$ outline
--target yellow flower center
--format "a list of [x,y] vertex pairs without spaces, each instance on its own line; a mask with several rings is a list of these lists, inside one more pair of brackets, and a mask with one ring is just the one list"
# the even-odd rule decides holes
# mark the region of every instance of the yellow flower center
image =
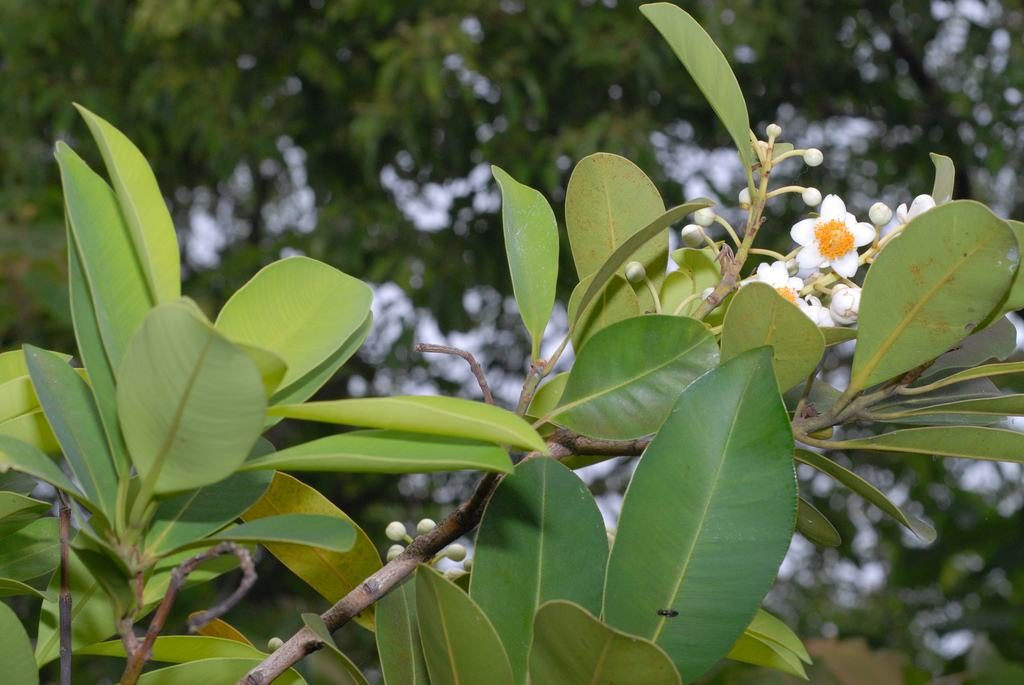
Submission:
[[831,261],[839,258],[855,248],[854,237],[847,227],[844,221],[834,219],[827,221],[819,221],[814,228],[814,234],[821,255]]
[[796,304],[798,293],[793,288],[785,287],[779,287],[775,289],[781,296],[791,303]]

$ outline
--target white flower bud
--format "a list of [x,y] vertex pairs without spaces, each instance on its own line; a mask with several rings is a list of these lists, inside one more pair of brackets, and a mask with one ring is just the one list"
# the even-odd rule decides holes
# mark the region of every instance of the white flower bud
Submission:
[[893,213],[891,209],[885,204],[881,202],[875,202],[869,210],[869,218],[876,227],[880,227],[886,225],[891,220]]
[[695,223],[696,223],[703,227],[710,227],[714,222],[716,215],[713,209],[708,207],[695,211],[694,216]]
[[702,227],[696,224],[688,224],[681,229],[681,237],[683,242],[689,247],[700,247],[704,242],[703,231]]
[[627,280],[632,283],[640,283],[646,279],[646,272],[643,264],[637,261],[630,261],[625,268],[625,275]]
[[281,638],[277,637],[273,637],[268,640],[267,645],[268,651],[271,652],[275,651],[283,646],[284,642]]
[[818,148],[808,148],[803,155],[803,159],[806,164],[811,167],[816,167],[822,164],[823,160],[823,154]]
[[401,522],[393,521],[387,525],[385,532],[387,538],[395,542],[399,542],[404,540],[407,533],[406,527]]
[[745,187],[738,193],[738,201],[741,206],[749,206],[751,203],[751,197],[750,193],[749,188]]
[[786,267],[788,272],[790,276],[795,276],[799,272],[800,268],[798,263],[795,258],[791,258],[785,262]]
[[832,288],[829,312],[834,320],[839,324],[850,325],[857,321],[861,296],[861,288],[848,286],[844,284],[839,284]]
[[822,200],[822,196],[819,190],[812,187],[808,187],[803,192],[801,196],[805,204],[810,207],[815,207],[821,204]]
[[772,139],[778,138],[782,132],[781,126],[776,123],[770,123],[766,128],[766,132],[769,138]]
[[472,570],[473,558],[466,558],[463,562],[463,566],[464,570],[468,572]]
[[389,562],[393,560],[403,552],[405,548],[401,545],[396,544],[389,547],[386,554],[386,560]]
[[445,571],[443,575],[445,578],[452,582],[455,582],[466,575],[466,572],[460,569],[455,568]]
[[436,527],[436,523],[432,519],[424,518],[418,522],[416,529],[418,535],[422,535],[428,533]]
[[456,562],[462,561],[466,558],[467,552],[466,548],[462,544],[453,543],[444,548],[441,552],[440,555],[448,558]]

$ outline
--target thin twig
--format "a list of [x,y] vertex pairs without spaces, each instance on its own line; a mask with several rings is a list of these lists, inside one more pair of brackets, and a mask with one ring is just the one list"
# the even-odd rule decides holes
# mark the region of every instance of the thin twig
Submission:
[[70,574],[69,551],[71,510],[69,501],[63,492],[57,491],[59,522],[60,565],[59,616],[59,652],[60,666],[59,681],[60,685],[71,685],[72,627],[72,598],[70,588]]
[[455,347],[435,344],[418,343],[414,345],[414,350],[421,353],[435,353],[448,354],[458,356],[466,360],[469,365],[470,369],[477,381],[482,392],[484,401],[489,404],[494,404],[494,399],[483,369],[472,353]]
[[[225,554],[234,554],[239,560],[243,577],[237,589],[225,600],[190,622],[190,628],[197,629],[211,620],[225,613],[239,601],[257,580],[253,561],[249,552],[246,548],[231,542],[222,542],[215,546],[182,562],[172,572],[169,586],[151,621],[141,644],[136,641],[135,648],[128,656],[128,662],[121,680],[121,685],[135,685],[146,663],[150,658],[153,645],[163,629],[177,595],[190,574],[203,562]],[[126,646],[133,640],[122,630],[122,639]]]

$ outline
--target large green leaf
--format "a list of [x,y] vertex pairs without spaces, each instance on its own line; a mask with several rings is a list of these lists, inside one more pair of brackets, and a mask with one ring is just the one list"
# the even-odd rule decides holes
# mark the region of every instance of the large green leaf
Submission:
[[105,351],[112,367],[116,370],[132,335],[154,302],[146,277],[137,257],[129,230],[125,223],[112,190],[73,150],[62,142],[57,142],[56,156],[60,169],[70,230],[92,301],[95,318]]
[[528,650],[534,615],[541,604],[549,600],[562,599],[574,601],[593,614],[600,613],[604,571],[608,554],[608,541],[601,513],[585,484],[573,473],[554,459],[530,459],[517,466],[513,474],[503,479],[487,505],[477,538],[469,594],[491,620],[506,649],[517,684],[526,681]]
[[538,357],[543,333],[553,309],[558,268],[559,245],[557,223],[550,205],[541,193],[517,181],[497,166],[491,166],[492,173],[501,191],[504,240],[515,297],[524,323],[532,338],[533,357]]
[[745,632],[763,641],[775,642],[778,646],[795,655],[799,660],[809,664],[813,662],[805,646],[798,636],[781,620],[763,609],[758,609],[753,620]]
[[873,420],[886,421],[910,417],[957,414],[965,415],[1002,417],[1007,416],[1024,416],[1024,394],[1014,394],[990,397],[967,399],[930,405],[916,408],[882,412],[872,415]]
[[919,215],[883,249],[869,270],[864,284],[858,327],[858,340],[848,392],[853,392],[894,377],[938,356],[969,335],[1002,300],[1016,273],[1019,259],[1017,242],[1007,224],[980,203],[969,201],[954,201]]
[[301,615],[303,622],[322,642],[325,648],[324,652],[341,668],[341,673],[331,681],[333,685],[368,685],[368,681],[356,665],[338,647],[330,631],[319,614],[308,612]]
[[12,470],[23,473],[43,481],[69,494],[87,506],[94,506],[79,490],[50,458],[36,447],[8,435],[0,435],[0,473]]
[[841,537],[831,522],[817,509],[810,503],[800,496],[798,503],[796,529],[814,544],[820,547],[836,547],[842,542]]
[[0,491],[0,522],[7,523],[10,516],[20,518],[44,512],[50,508],[51,504],[47,502],[35,499],[19,493],[7,491]]
[[[641,307],[636,293],[628,282],[623,277],[613,276],[608,285],[598,294],[589,310],[576,323],[571,332],[571,339],[574,349],[579,350],[594,334],[616,322],[641,315]],[[572,291],[568,304],[568,316],[570,321],[576,321],[580,301],[583,295],[589,288],[595,276],[593,274],[582,279]]]
[[408,579],[392,590],[377,603],[376,630],[376,641],[381,663],[381,668],[386,685],[430,685],[419,632],[415,591],[416,585],[414,580]]
[[182,545],[180,549],[208,546],[224,541],[270,545],[285,544],[317,548],[341,554],[352,549],[356,536],[354,527],[343,519],[335,516],[312,514],[293,514],[289,513],[257,519],[235,526],[231,526],[216,534]]
[[[0,436],[9,437],[26,444],[45,454],[56,455],[60,453],[60,447],[41,408],[25,414],[0,422]],[[1,464],[4,457],[0,457]]]
[[260,375],[249,357],[186,307],[176,303],[156,307],[133,338],[118,374],[117,398],[120,421],[133,462],[144,483],[160,494],[203,486],[227,477],[242,464],[262,430],[266,405]]
[[879,508],[927,543],[934,541],[936,537],[935,529],[925,522],[905,512],[887,498],[884,493],[859,475],[835,462],[817,453],[802,449],[797,449],[794,456],[797,460],[809,465],[834,479]]
[[727,657],[731,660],[777,670],[807,680],[805,669],[799,659],[793,654],[773,642],[763,639],[748,632],[744,632],[728,652]]
[[515,683],[507,655],[490,620],[465,592],[429,566],[420,564],[416,572],[416,600],[419,631],[431,685],[511,685]]
[[[242,515],[243,520],[250,521],[283,514],[315,514],[334,517],[348,523],[356,532],[355,543],[348,552],[336,552],[288,543],[275,543],[266,545],[268,551],[297,576],[330,602],[335,603],[381,567],[380,557],[375,546],[365,533],[342,511],[316,490],[291,476],[278,472],[274,476],[271,486],[253,506]],[[374,623],[374,611],[371,607],[355,617],[356,622],[372,630]]]
[[610,439],[629,439],[652,433],[658,429],[681,391],[696,378],[718,363],[718,349],[714,338],[700,322],[682,317],[652,315],[627,319],[598,332],[579,353],[557,407],[544,416],[545,421],[554,420],[588,436]]
[[289,418],[429,434],[509,445],[525,449],[547,451],[543,440],[523,419],[508,411],[498,407],[464,399],[433,396],[394,396],[396,397],[339,400],[270,407],[268,414]]
[[6,604],[0,603],[0,664],[3,664],[4,680],[13,685],[38,685],[39,679],[36,665],[33,656],[32,646],[28,636],[16,614]]
[[117,504],[118,478],[99,413],[91,392],[83,379],[60,356],[26,344],[25,354],[32,381],[47,419],[59,442],[70,469],[80,484],[84,495],[109,522],[114,521]]
[[304,443],[258,458],[249,460],[242,466],[242,470],[273,469],[288,471],[363,472],[370,473],[417,473],[468,469],[488,471],[511,472],[512,464],[506,451],[495,445],[413,433],[382,430],[363,430],[334,435]]
[[930,426],[903,429],[864,438],[828,442],[830,449],[852,450],[856,449],[891,452],[899,452],[1024,463],[1024,433],[1012,430],[971,426]]
[[680,396],[668,418],[640,460],[627,491],[608,566],[604,602],[604,619],[612,626],[654,641],[670,655],[686,682],[695,678],[727,653],[749,623],[770,585],[787,550],[794,527],[797,504],[790,426],[772,371],[769,349],[760,348],[734,358],[691,384]]
[[681,8],[669,3],[655,3],[641,6],[640,11],[660,32],[689,73],[732,138],[745,167],[750,168],[755,162],[751,146],[749,118],[745,102],[737,80],[723,53],[696,20]]
[[954,189],[955,173],[955,165],[950,157],[936,153],[930,153],[929,156],[935,167],[935,177],[931,194],[932,197],[938,205],[944,204],[951,201]]
[[[217,658],[191,661],[144,673],[138,680],[139,685],[196,685],[196,683],[233,683],[243,679],[248,671],[262,663],[262,658]],[[290,669],[274,680],[274,685],[303,685],[307,682],[296,672]]]
[[15,378],[26,376],[28,372],[22,349],[16,349],[0,353],[0,383],[4,383]]
[[767,284],[753,283],[740,289],[733,299],[725,318],[722,334],[722,361],[731,359],[748,350],[764,345],[771,347],[773,364],[780,389],[785,391],[807,378],[817,367],[825,348],[825,341],[817,327],[806,315]]
[[227,301],[216,320],[216,328],[233,340],[265,349],[279,356],[288,366],[277,395],[286,396],[296,389],[305,377],[334,355],[362,326],[368,315],[373,293],[366,284],[326,264],[307,257],[291,257],[271,264],[260,271]]
[[8,578],[0,578],[0,597],[17,596],[30,596],[42,599],[49,599],[54,602],[57,598],[44,591],[38,589],[26,583]]
[[991,360],[1005,360],[1016,352],[1016,327],[1005,316],[1001,316],[981,330],[967,337],[954,347],[938,357],[922,374],[922,379],[938,376],[955,369],[972,368]]
[[10,531],[0,530],[0,577],[20,581],[28,581],[52,572],[58,566],[60,552],[57,519],[50,517],[38,519],[23,527]]
[[168,208],[162,196],[154,174],[140,151],[124,134],[106,121],[80,105],[76,104],[98,145],[116,193],[123,217],[130,231],[136,257],[146,276],[150,291],[158,304],[176,300],[180,295],[180,261],[177,238]]
[[1024,362],[1007,362],[979,366],[962,370],[926,384],[918,386],[912,386],[903,392],[903,394],[912,395],[925,394],[949,386],[981,378],[987,378],[1024,373]]
[[529,676],[531,685],[632,685],[642,683],[646,685],[682,685],[682,681],[672,662],[662,649],[645,639],[619,631],[602,623],[583,607],[567,601],[549,601],[538,610],[533,625],[533,638],[529,653]]
[[0,421],[5,421],[39,409],[39,402],[30,378],[27,374],[12,378],[0,384]]
[[[1006,313],[1024,308],[1024,271],[1018,269],[1011,286],[1007,293],[1005,298],[1000,307],[998,313],[1001,315]],[[1018,244],[1018,248],[1024,254],[1024,222],[1013,220],[1007,222],[1014,235]]]
[[526,412],[527,417],[537,419],[546,414],[557,406],[565,387],[569,375],[567,371],[548,377],[545,383],[537,389]]
[[[181,663],[214,658],[246,658],[263,659],[268,655],[250,645],[235,640],[197,635],[165,635],[157,638],[153,645],[151,660],[155,662],[170,663]],[[125,649],[122,640],[110,640],[75,649],[75,655],[125,657]]]

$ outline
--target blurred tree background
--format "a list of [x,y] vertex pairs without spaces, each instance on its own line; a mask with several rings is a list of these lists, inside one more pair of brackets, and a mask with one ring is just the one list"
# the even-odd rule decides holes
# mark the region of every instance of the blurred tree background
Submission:
[[[0,335],[4,349],[23,341],[70,350],[62,206],[52,144],[63,138],[97,167],[100,161],[70,103],[79,101],[127,132],[150,159],[174,215],[184,258],[185,291],[211,314],[262,265],[287,254],[307,253],[375,286],[375,328],[362,352],[322,392],[322,398],[407,391],[476,395],[467,370],[452,360],[413,355],[412,342],[449,342],[475,351],[504,401],[514,398],[530,350],[511,301],[491,162],[547,194],[558,216],[573,163],[593,151],[611,151],[633,159],[656,181],[669,206],[703,194],[734,206],[740,170],[726,134],[666,45],[630,3],[613,0],[335,0],[0,0]],[[983,200],[1005,216],[1024,217],[1024,104],[1024,5],[996,0],[914,2],[770,0],[680,2],[704,24],[734,65],[758,132],[774,120],[795,145],[821,147],[827,162],[813,171],[792,163],[789,179],[842,195],[860,217],[876,199],[895,205],[931,189],[930,151],[945,153],[958,164],[956,197]],[[940,540],[926,549],[860,501],[801,471],[801,488],[841,529],[843,546],[823,552],[798,536],[770,604],[805,636],[865,637],[867,646],[894,649],[929,677],[964,672],[987,650],[1024,658],[1024,492],[1018,465],[853,456],[857,471],[936,525]],[[386,521],[441,515],[472,486],[472,474],[444,476],[309,478],[384,546]],[[273,635],[285,637],[299,625],[298,612],[326,606],[268,557],[250,602],[228,617],[260,644]],[[805,207],[781,202],[765,227],[788,246],[788,228]],[[353,625],[340,636],[359,663],[373,664],[372,638]],[[612,465],[592,475],[597,491],[622,491],[629,463]],[[577,278],[565,249],[559,295],[564,304]],[[297,428],[282,424],[272,437],[279,445],[298,440]],[[191,596],[196,607],[217,591],[212,587]],[[724,683],[751,676],[739,672],[719,675]]]

